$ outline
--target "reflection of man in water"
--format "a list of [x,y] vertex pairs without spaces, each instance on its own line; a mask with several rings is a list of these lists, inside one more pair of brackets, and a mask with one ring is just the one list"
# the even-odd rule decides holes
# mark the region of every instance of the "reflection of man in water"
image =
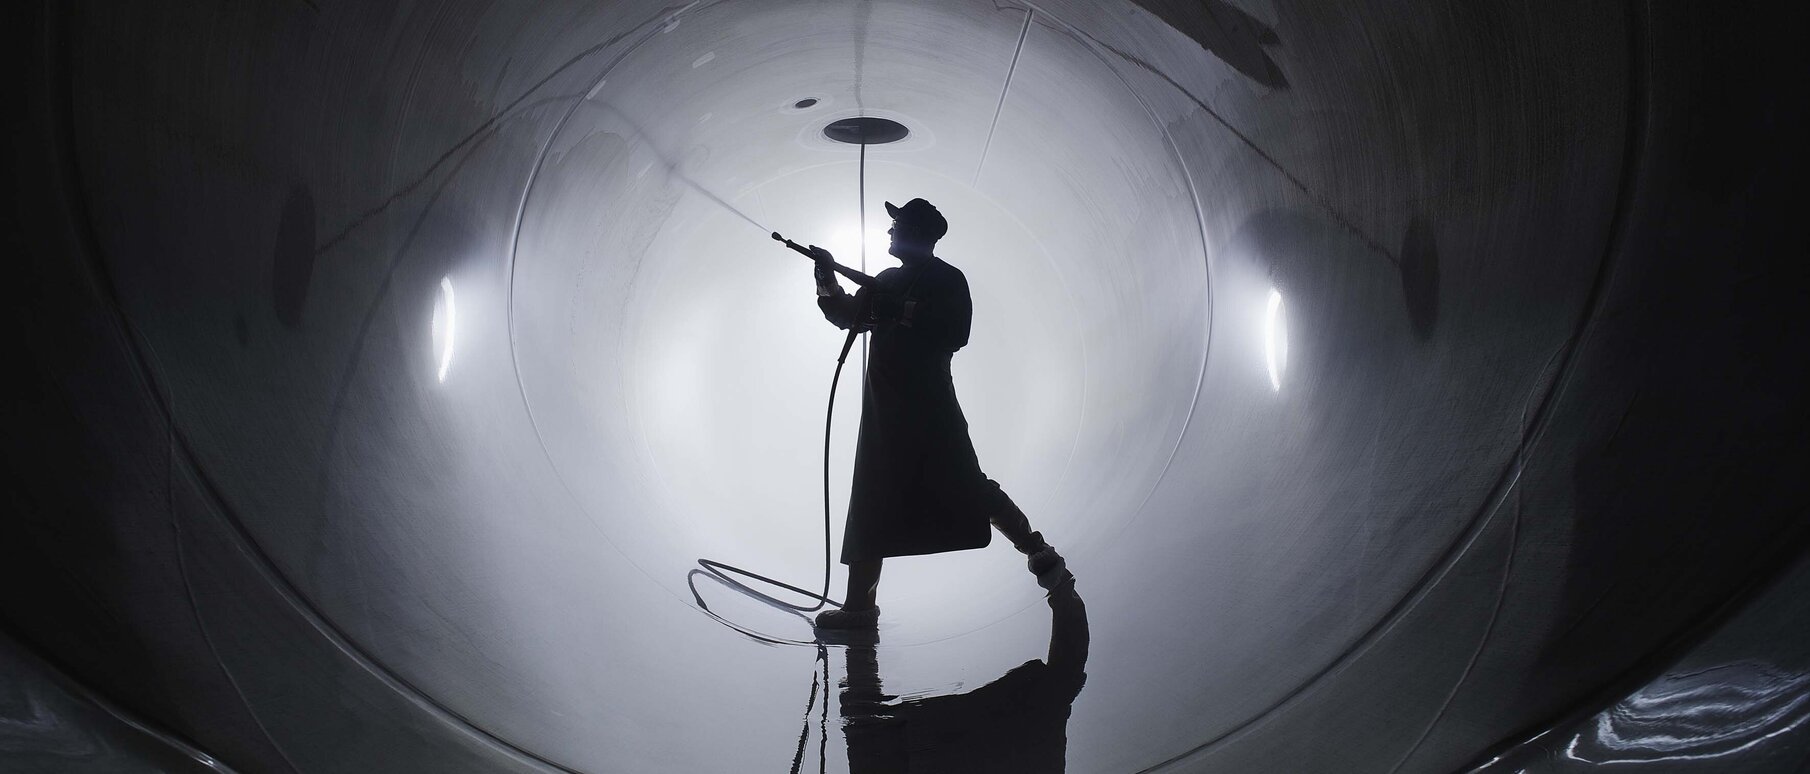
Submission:
[[1047,659],[1029,661],[983,687],[967,693],[894,702],[882,692],[876,649],[870,645],[850,646],[847,651],[848,677],[840,696],[851,774],[1006,772],[1044,774],[1066,770],[1066,728],[1072,704],[1083,686],[1090,638],[1085,608],[1070,579],[1055,587],[1047,600],[1053,617]]
[[831,268],[832,254],[815,246],[818,303],[827,319],[840,328],[872,332],[855,466],[841,561],[850,567],[844,607],[820,613],[815,621],[820,628],[870,628],[878,622],[877,589],[884,558],[979,548],[990,542],[989,522],[1028,557],[1028,567],[1048,589],[1068,576],[1064,560],[1048,545],[1006,494],[981,471],[954,388],[950,368],[953,353],[968,342],[972,305],[964,273],[933,255],[933,248],[949,229],[946,219],[927,201],[915,198],[902,207],[885,204],[892,220],[890,253],[904,264],[879,273],[876,284],[851,296],[842,289]]

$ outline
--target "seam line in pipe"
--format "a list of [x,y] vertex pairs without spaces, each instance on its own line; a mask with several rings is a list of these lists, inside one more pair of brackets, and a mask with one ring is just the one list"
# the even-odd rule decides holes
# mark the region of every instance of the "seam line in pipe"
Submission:
[[1008,94],[1034,15],[1035,9],[1026,9],[1025,19],[1004,81],[993,118],[977,164],[971,185],[977,186]]

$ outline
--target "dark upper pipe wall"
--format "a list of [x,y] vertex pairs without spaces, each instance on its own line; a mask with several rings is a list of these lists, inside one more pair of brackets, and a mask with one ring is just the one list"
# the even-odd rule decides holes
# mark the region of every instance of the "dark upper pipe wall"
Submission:
[[[1644,3],[1473,7],[1194,2],[736,2],[698,3],[35,5],[8,12],[14,72],[11,322],[22,345],[7,401],[9,526],[0,559],[0,618],[24,665],[102,698],[117,716],[244,770],[715,770],[792,756],[811,651],[757,646],[696,611],[685,573],[702,556],[816,583],[819,411],[838,334],[814,319],[807,270],[763,232],[825,243],[856,220],[858,162],[815,132],[830,119],[881,114],[913,127],[909,141],[868,151],[868,207],[930,192],[953,222],[943,252],[975,285],[976,336],[954,365],[984,463],[1069,557],[1089,606],[1088,676],[1065,727],[1070,771],[1442,771],[1467,766],[1639,692],[1802,552],[1805,293],[1790,270],[1804,243],[1784,205],[1801,169],[1802,111],[1783,23],[1764,8],[1681,9]],[[1041,654],[1041,593],[1000,546],[889,564],[879,660],[890,692],[949,693]],[[1703,760],[1768,770],[1801,750],[1802,734],[1762,731]],[[1802,645],[1765,642],[1700,650],[1763,660],[1793,686]],[[747,619],[775,636],[811,638],[798,620]]]

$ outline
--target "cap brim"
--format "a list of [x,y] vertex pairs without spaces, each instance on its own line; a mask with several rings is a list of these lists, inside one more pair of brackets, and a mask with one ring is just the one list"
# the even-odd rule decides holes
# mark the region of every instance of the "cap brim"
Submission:
[[884,206],[890,217],[897,219],[899,215],[900,208],[889,202],[885,202]]

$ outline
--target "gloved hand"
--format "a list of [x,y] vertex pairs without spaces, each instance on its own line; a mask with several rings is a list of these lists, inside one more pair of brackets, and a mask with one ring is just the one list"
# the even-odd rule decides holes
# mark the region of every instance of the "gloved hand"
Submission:
[[808,248],[814,260],[814,277],[819,284],[832,283],[835,279],[835,274],[832,267],[834,259],[832,254],[828,250],[811,244]]
[[833,257],[829,251],[811,244],[808,249],[812,255],[815,264],[813,271],[817,295],[821,297],[829,297],[838,296],[843,293],[837,281],[833,266]]

